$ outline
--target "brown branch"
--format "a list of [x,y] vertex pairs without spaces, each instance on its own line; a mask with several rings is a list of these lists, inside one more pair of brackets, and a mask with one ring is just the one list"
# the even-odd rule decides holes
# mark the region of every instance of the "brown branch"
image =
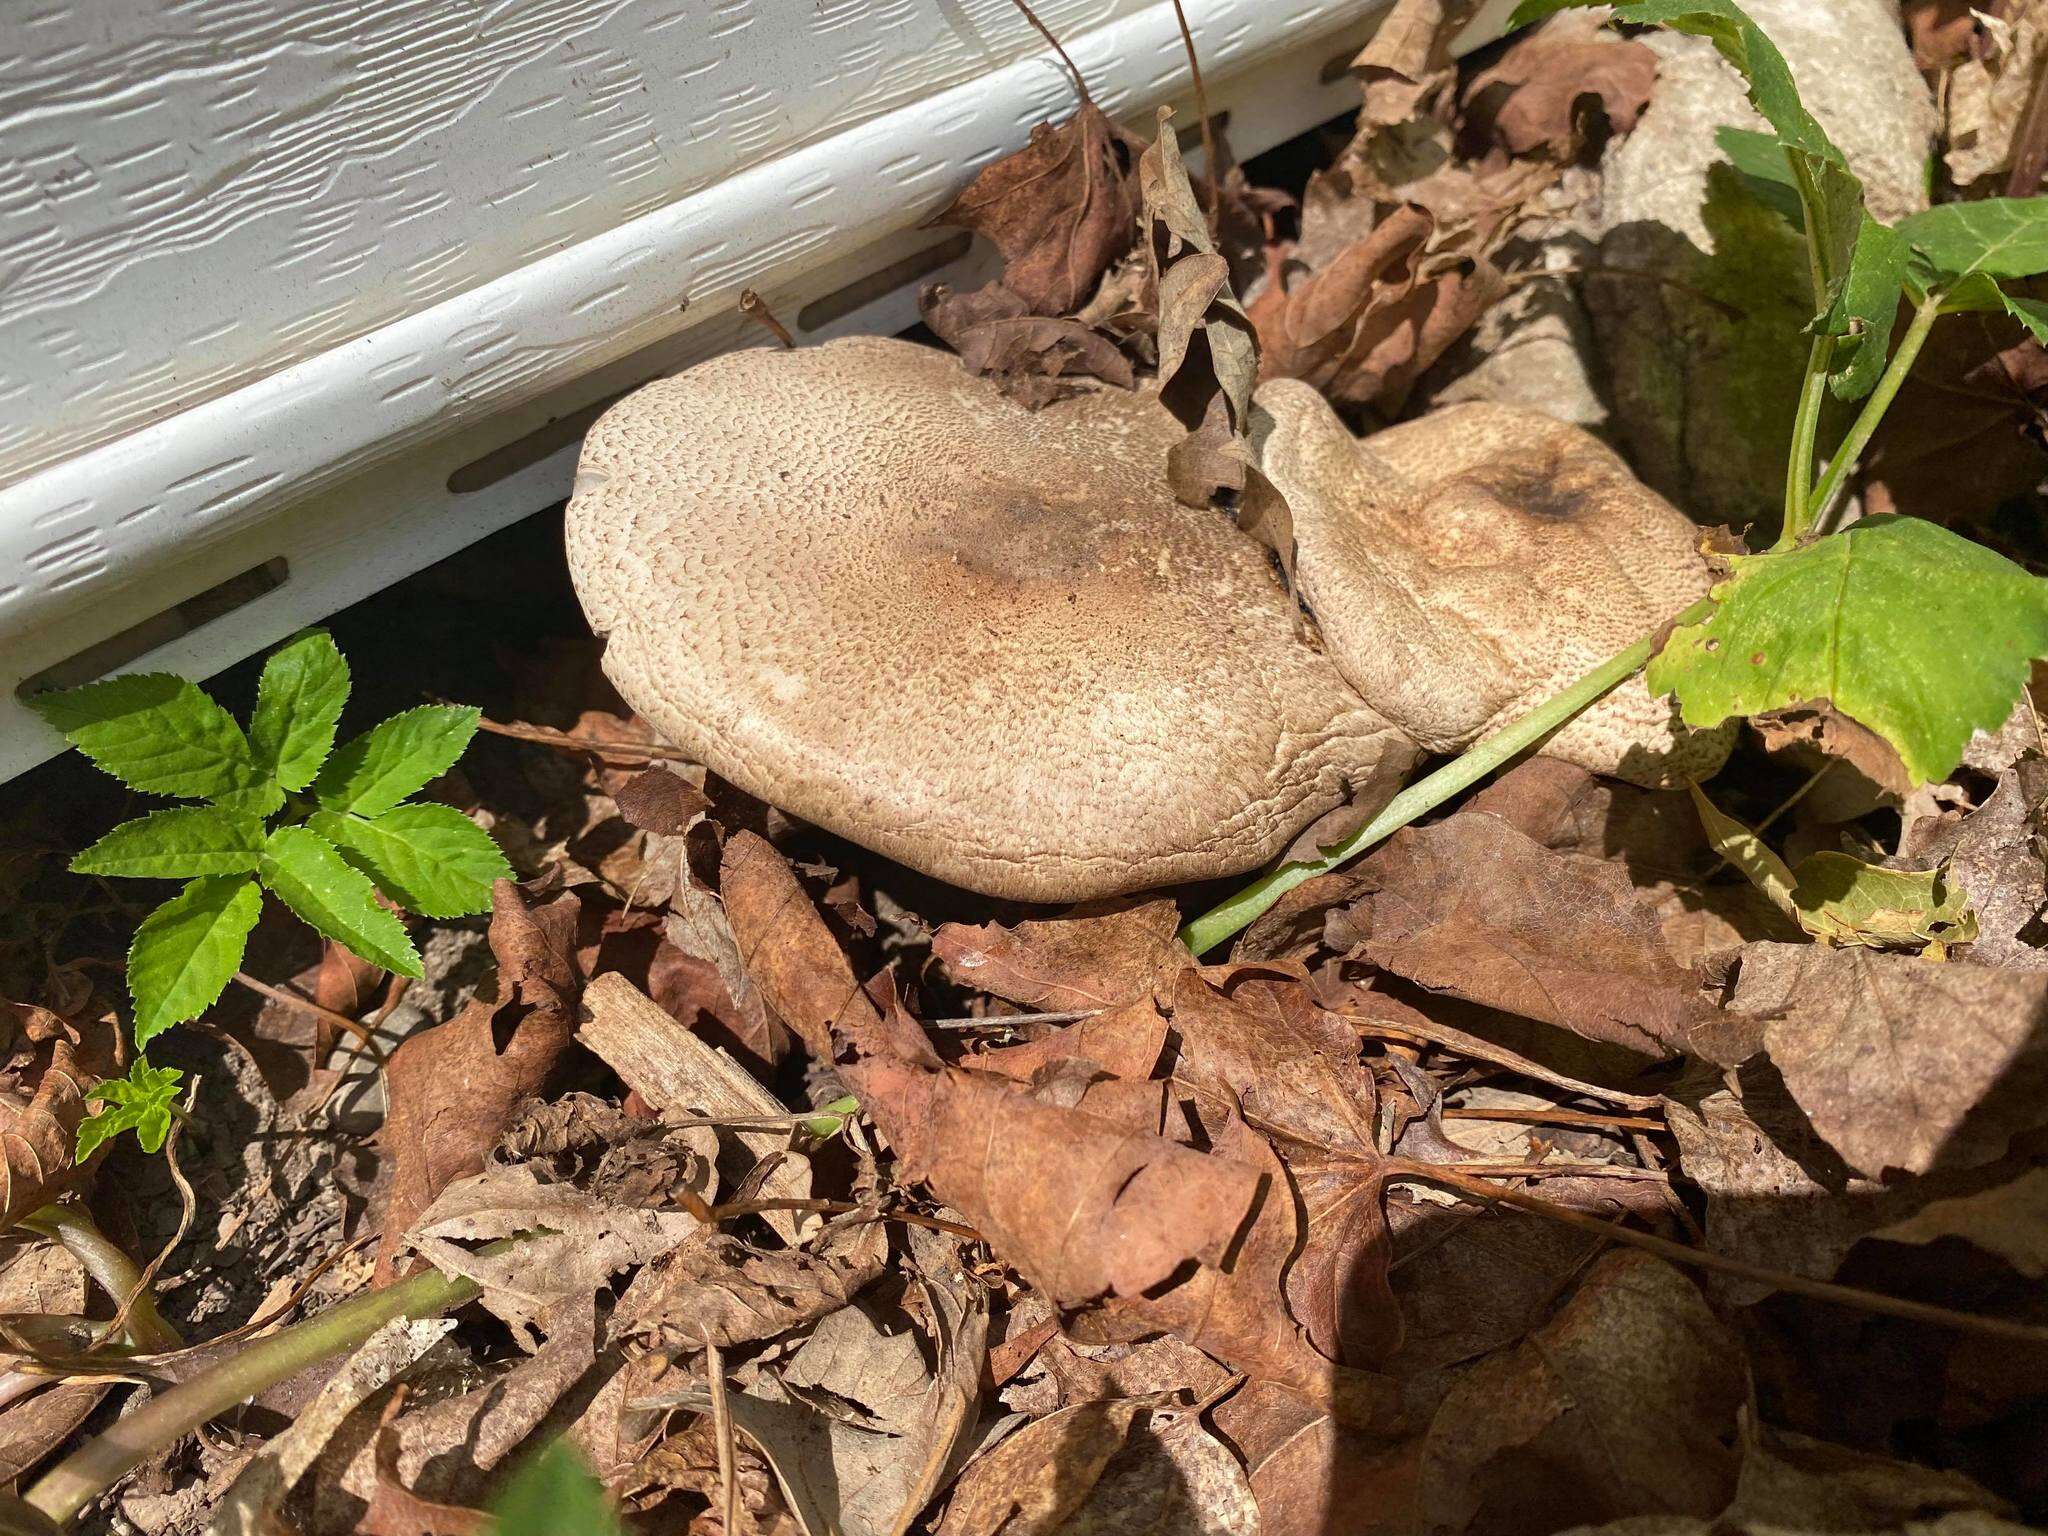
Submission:
[[1041,35],[1057,54],[1073,77],[1082,103],[1092,108],[1094,104],[1083,75],[1057,38],[1024,0],[1012,0],[1012,3],[1034,29]]
[[523,723],[506,723],[480,718],[477,726],[485,732],[529,743],[598,756],[630,756],[648,760],[694,762],[690,754],[675,748],[655,744],[604,740],[587,740],[555,729]]
[[1199,118],[1209,196],[1208,218],[1212,236],[1221,224],[1221,167],[1203,79],[1191,30],[1181,0],[1171,0],[1191,72],[1196,109]]
[[754,289],[742,289],[738,299],[738,309],[771,332],[785,349],[794,349],[797,345],[791,334]]
[[247,988],[275,1002],[307,1013],[330,1023],[356,1039],[373,1058],[380,1070],[386,1065],[386,1056],[371,1031],[359,1021],[296,993],[264,982],[238,970],[233,979]]

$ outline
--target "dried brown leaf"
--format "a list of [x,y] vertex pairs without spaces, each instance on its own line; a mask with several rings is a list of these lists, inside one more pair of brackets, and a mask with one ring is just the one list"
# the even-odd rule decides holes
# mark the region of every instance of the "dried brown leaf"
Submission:
[[1359,1536],[1413,1536],[1421,1441],[1392,1443],[1382,1434],[1365,1431],[1338,1408],[1277,1384],[1252,1382],[1218,1406],[1212,1416],[1220,1434],[1231,1444],[1246,1467],[1259,1513],[1261,1536],[1328,1536],[1339,1530]]
[[1589,129],[1600,120],[1616,135],[1631,129],[1648,103],[1657,77],[1657,56],[1641,43],[1623,39],[1600,25],[1600,18],[1566,13],[1521,36],[1490,66],[1476,74],[1462,91],[1463,139],[1497,146],[1513,156],[1540,155],[1560,162],[1577,158],[1590,141]]
[[1422,113],[1457,76],[1450,50],[1458,35],[1479,11],[1479,0],[1398,0],[1350,67],[1360,80],[1364,101],[1361,124],[1368,129],[1404,123]]
[[887,1238],[877,1222],[834,1223],[810,1249],[760,1250],[726,1234],[705,1229],[642,1269],[621,1297],[611,1325],[613,1338],[639,1338],[684,1351],[702,1348],[706,1337],[721,1349],[780,1335],[842,1308],[880,1275],[887,1260]]
[[1737,1469],[1727,1443],[1745,1390],[1740,1352],[1689,1278],[1665,1262],[1638,1252],[1616,1251],[1598,1261],[1558,1313],[1520,1345],[1484,1360],[1463,1376],[1439,1406],[1429,1432],[1421,1482],[1427,1529],[1440,1532],[1501,1529],[1558,1530],[1628,1515],[1671,1514],[1713,1516],[1727,1506]]
[[577,985],[573,959],[581,903],[567,891],[530,907],[515,885],[501,881],[494,890],[490,942],[498,966],[495,985],[481,992],[454,1020],[408,1038],[390,1058],[386,1074],[389,1109],[378,1143],[394,1166],[378,1253],[378,1275],[388,1282],[404,1234],[438,1194],[452,1182],[477,1171],[526,1103],[539,1094],[574,1035]]
[[1677,965],[1665,946],[1657,916],[1620,865],[1553,853],[1494,815],[1465,811],[1433,826],[1403,830],[1364,866],[1379,887],[1359,904],[1370,908],[1365,958],[1419,985],[1570,1030],[1586,1038],[1651,1055],[1709,1048],[1721,1025],[1717,1010],[1699,992],[1699,978]]
[[698,817],[711,810],[712,802],[699,788],[667,768],[651,767],[642,770],[620,786],[613,797],[620,815],[635,828],[665,836],[680,836]]
[[1264,1192],[1260,1171],[1222,1156],[1206,1155],[1083,1111],[1047,1105],[981,1074],[952,1069],[930,1071],[897,1061],[869,1060],[847,1069],[846,1078],[896,1153],[902,1177],[927,1183],[986,1237],[994,1249],[1062,1307],[1081,1306],[1109,1296],[1134,1297],[1173,1278],[1186,1264],[1215,1267],[1230,1254]]
[[1084,1501],[1113,1457],[1124,1448],[1136,1415],[1157,1404],[1157,1399],[1134,1398],[1076,1404],[1028,1424],[965,1469],[956,1485],[937,1536],[1051,1536]]
[[1057,1527],[1063,1536],[1130,1536],[1142,1532],[1173,1533],[1177,1536],[1256,1536],[1260,1531],[1258,1508],[1248,1477],[1234,1454],[1194,1416],[1184,1414],[1167,1421],[1156,1415],[1147,1422],[1135,1424],[1123,1448],[1110,1459],[1082,1504]]
[[1032,314],[1026,304],[999,281],[969,293],[957,293],[940,285],[928,285],[919,295],[919,313],[931,330],[958,353],[969,372],[995,379],[1008,394],[1033,410],[1080,392],[1096,380],[1125,390],[1136,386],[1131,363],[1111,337],[1076,319]]
[[1063,1011],[1111,1007],[1135,998],[1148,997],[1194,960],[1177,940],[1179,910],[1171,900],[1108,903],[1079,908],[1057,918],[1028,921],[1006,928],[999,925],[944,924],[933,934],[932,951],[958,984],[988,992],[1035,1011]]
[[1912,1216],[1878,1230],[1875,1235],[1893,1242],[1925,1244],[1953,1236],[2001,1259],[2028,1279],[2038,1280],[2048,1275],[2048,1167],[2028,1169],[2011,1180],[1978,1192],[1932,1201]]
[[1731,1007],[1763,1022],[1766,1047],[1789,1090],[1816,1130],[1852,1168],[1877,1179],[1893,1168],[1924,1174],[1935,1167],[1966,1168],[1998,1160],[2014,1135],[2048,1121],[2048,974],[1939,963],[1916,957],[1798,945],[1759,944],[1746,948]]
[[932,222],[971,230],[987,237],[1003,256],[1003,282],[1034,314],[1070,316],[1088,300],[1106,270],[1132,246],[1140,200],[1131,169],[1145,147],[1088,101],[1064,124],[1039,123],[1026,147],[992,163]]

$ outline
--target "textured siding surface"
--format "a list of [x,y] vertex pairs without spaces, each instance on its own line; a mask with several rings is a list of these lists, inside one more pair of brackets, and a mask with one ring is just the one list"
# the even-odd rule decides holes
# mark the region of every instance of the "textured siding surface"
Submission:
[[[912,233],[979,169],[1073,107],[1073,85],[1010,0],[7,0],[0,23],[0,675],[5,689],[242,569],[287,556],[293,587],[233,643],[359,596],[369,541],[399,537],[406,517],[425,559],[458,546],[447,508],[471,538],[559,495],[558,469],[463,499],[449,471],[611,391],[757,335],[733,314],[745,285],[797,307],[929,241]],[[1254,149],[1342,109],[1349,88],[1317,72],[1330,48],[1354,45],[1386,0],[1186,0],[1205,73],[1221,106],[1242,81],[1240,148]],[[1190,81],[1169,0],[1034,0],[1109,111],[1140,122]],[[45,750],[21,740],[13,701],[0,699],[0,772]],[[233,658],[197,642],[174,652],[184,668]],[[1284,66],[1285,89],[1253,82]]]

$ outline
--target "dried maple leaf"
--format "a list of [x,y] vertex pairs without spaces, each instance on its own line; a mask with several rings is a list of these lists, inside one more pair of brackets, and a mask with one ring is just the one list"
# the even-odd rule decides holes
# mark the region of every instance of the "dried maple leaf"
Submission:
[[956,982],[1041,1012],[1109,1007],[1152,994],[1194,960],[1178,941],[1179,911],[1170,899],[1135,902],[1119,901],[1076,909],[1057,918],[1027,921],[1013,926],[944,924],[933,935],[932,951]]
[[1002,282],[1034,315],[1070,316],[1089,299],[1105,271],[1130,248],[1135,238],[1139,199],[1132,168],[1145,146],[1108,118],[1091,102],[1085,101],[1065,124],[1039,123],[1025,147],[992,163],[931,222],[968,229],[988,237],[1004,258]]
[[575,894],[564,892],[530,907],[511,881],[495,887],[489,940],[498,967],[495,985],[480,994],[452,1021],[411,1036],[391,1056],[385,1076],[390,1105],[378,1144],[394,1166],[378,1253],[378,1277],[388,1282],[404,1234],[421,1212],[454,1180],[477,1172],[525,1103],[539,1093],[574,1036],[578,983],[573,961],[581,905]]
[[2048,973],[1937,963],[1915,957],[1797,945],[1759,944],[1746,948],[1731,1008],[1763,1020],[1766,1050],[1813,1127],[1850,1166],[1875,1179],[1895,1168],[1922,1174],[1936,1167],[1965,1168],[1998,1160],[2014,1136],[2048,1122],[2048,1039],[2040,1025],[2048,1013]]
[[1716,1045],[1723,1019],[1699,991],[1699,977],[1677,965],[1666,948],[1656,915],[1619,864],[1550,852],[1496,816],[1467,811],[1428,827],[1404,830],[1367,861],[1365,869],[1379,887],[1359,902],[1370,914],[1362,953],[1372,963],[1428,988],[1564,1028],[1588,1039],[1655,1056]]

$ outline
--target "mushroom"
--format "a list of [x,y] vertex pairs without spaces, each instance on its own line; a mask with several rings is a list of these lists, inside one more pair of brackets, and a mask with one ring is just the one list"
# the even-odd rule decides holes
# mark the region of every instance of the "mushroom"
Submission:
[[[1525,712],[1694,602],[1711,584],[1694,523],[1635,478],[1620,458],[1587,431],[1528,410],[1484,402],[1451,407],[1358,440],[1313,387],[1282,379],[1259,389],[1251,425],[1265,471],[1289,502],[1296,542],[1296,575],[1335,664],[1361,695],[1431,752],[1455,752]],[[1543,750],[1592,770],[1651,786],[1712,774],[1729,753],[1734,728],[1692,731],[1637,678],[1624,684],[1550,738]]]
[[751,794],[929,874],[994,896],[1069,901],[1247,870],[1271,858],[1308,822],[1351,797],[1383,803],[1415,759],[1414,747],[1296,635],[1294,611],[1265,551],[1222,516],[1176,503],[1160,469],[1179,428],[1146,398],[1104,391],[1030,414],[946,355],[898,340],[852,338],[798,351],[729,353],[638,391],[603,415],[587,438],[566,522],[570,568],[614,685],[666,738]]

